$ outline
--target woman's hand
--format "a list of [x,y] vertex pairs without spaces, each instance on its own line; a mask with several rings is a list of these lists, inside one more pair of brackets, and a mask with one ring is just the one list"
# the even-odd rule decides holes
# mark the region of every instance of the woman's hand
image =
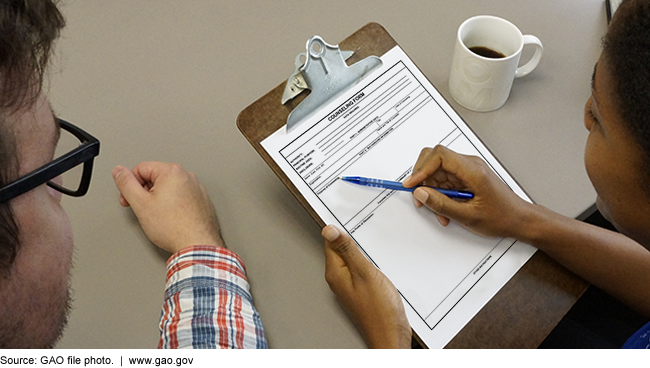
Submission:
[[504,237],[517,237],[521,222],[526,218],[529,211],[533,210],[533,206],[519,197],[493,172],[483,160],[477,157],[458,154],[442,146],[437,146],[433,148],[426,148],[422,150],[411,174],[402,184],[406,187],[412,187],[419,184],[436,187],[469,191],[474,194],[474,198],[467,200],[454,200],[431,188],[421,187],[414,191],[415,202],[418,207],[425,206],[434,212],[443,226],[447,225],[451,219],[480,235]]

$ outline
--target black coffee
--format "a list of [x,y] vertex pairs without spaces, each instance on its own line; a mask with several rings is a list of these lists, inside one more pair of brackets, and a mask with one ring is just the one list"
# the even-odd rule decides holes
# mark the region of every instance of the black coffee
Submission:
[[505,55],[499,52],[486,47],[480,46],[477,46],[469,48],[469,50],[478,55],[488,58],[505,58]]

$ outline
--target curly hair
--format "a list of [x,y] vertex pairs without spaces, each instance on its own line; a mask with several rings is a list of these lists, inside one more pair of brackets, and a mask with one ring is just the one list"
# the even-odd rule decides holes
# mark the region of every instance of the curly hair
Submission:
[[[18,179],[19,164],[16,155],[16,137],[7,120],[10,114],[34,102],[41,90],[43,78],[54,42],[58,38],[60,31],[66,24],[54,1],[49,0],[0,0],[0,187]],[[0,203],[0,275],[7,276],[19,249],[19,231],[10,202]]]
[[603,40],[603,54],[609,64],[609,72],[613,79],[614,102],[618,113],[626,125],[628,130],[635,138],[645,157],[644,169],[647,177],[650,178],[650,0],[624,0],[616,11],[607,33]]

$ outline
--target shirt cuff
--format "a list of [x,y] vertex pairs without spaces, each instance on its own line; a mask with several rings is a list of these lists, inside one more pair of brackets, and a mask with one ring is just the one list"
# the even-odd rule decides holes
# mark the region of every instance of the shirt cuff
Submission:
[[189,287],[193,288],[217,284],[229,290],[252,302],[244,264],[240,257],[235,253],[223,247],[207,246],[191,246],[174,253],[167,262],[167,278],[165,294],[165,301],[180,291]]

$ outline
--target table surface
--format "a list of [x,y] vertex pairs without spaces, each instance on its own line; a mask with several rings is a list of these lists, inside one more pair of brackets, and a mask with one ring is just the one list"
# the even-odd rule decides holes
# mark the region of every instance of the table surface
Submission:
[[[596,196],[584,169],[582,156],[587,133],[583,125],[583,106],[590,93],[589,81],[606,27],[604,0],[547,1],[509,0],[477,2],[467,0],[394,2],[388,1],[203,1],[115,0],[108,2],[65,1],[60,5],[69,23],[59,42],[46,89],[55,112],[99,138],[102,144],[89,193],[81,199],[64,198],[63,204],[73,224],[76,249],[72,274],[75,304],[59,348],[152,348],[158,344],[158,323],[165,281],[165,262],[169,255],[148,242],[131,211],[120,206],[110,172],[116,164],[132,167],[145,160],[176,162],[198,175],[215,204],[227,245],[244,259],[256,306],[262,316],[270,348],[362,348],[364,344],[324,281],[324,259],[320,229],[239,132],[235,123],[240,111],[286,79],[293,70],[294,55],[304,51],[305,42],[316,33],[330,43],[337,43],[370,21],[382,24],[537,203],[574,218],[591,208]],[[448,95],[447,81],[456,30],[465,18],[480,14],[498,15],[515,23],[524,33],[538,36],[546,48],[540,65],[529,76],[516,80],[506,106],[492,113],[475,113],[458,106]],[[567,286],[540,282],[539,274],[551,269],[568,274],[541,253],[521,277],[538,286],[540,302],[560,290],[574,296],[583,285],[578,280]],[[491,326],[472,322],[449,346],[486,347],[480,336]],[[538,339],[527,334],[534,326],[512,330],[503,344],[529,347],[516,341]],[[509,283],[495,298],[503,299],[522,291]],[[489,304],[474,320],[487,319],[492,309]],[[556,307],[561,310],[574,300],[570,296]],[[504,313],[522,313],[514,306]],[[546,321],[544,328],[551,329],[554,321]]]

